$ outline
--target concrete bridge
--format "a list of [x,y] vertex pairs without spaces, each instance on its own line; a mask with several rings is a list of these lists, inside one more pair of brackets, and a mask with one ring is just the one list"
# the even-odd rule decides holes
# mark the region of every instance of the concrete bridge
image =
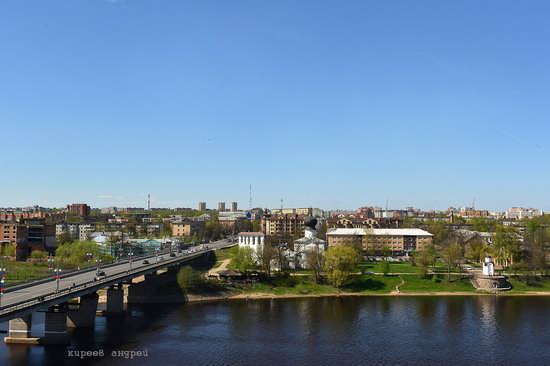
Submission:
[[[107,276],[96,281],[96,267],[70,274],[60,278],[59,283],[54,279],[41,280],[15,288],[3,294],[0,306],[0,323],[9,321],[8,336],[3,339],[7,343],[44,344],[63,344],[68,342],[67,327],[94,327],[99,296],[96,291],[103,289],[107,289],[106,293],[107,297],[104,315],[117,315],[124,314],[124,299],[123,284],[130,284],[129,290],[133,289],[132,280],[137,277],[145,276],[145,283],[149,279],[153,280],[159,270],[166,269],[175,275],[180,264],[202,257],[215,250],[235,245],[235,243],[227,240],[206,244],[200,249],[196,247],[186,252],[161,252],[162,260],[157,260],[157,255],[145,256],[101,267]],[[44,324],[44,337],[31,337],[32,313],[38,311],[45,313]],[[146,259],[150,264],[143,263]]]

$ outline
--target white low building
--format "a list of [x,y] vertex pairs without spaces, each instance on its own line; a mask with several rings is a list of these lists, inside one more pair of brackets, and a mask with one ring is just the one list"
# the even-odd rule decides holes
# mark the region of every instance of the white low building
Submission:
[[[321,253],[323,256],[327,246],[327,241],[317,238],[317,232],[315,227],[317,220],[306,222],[305,233],[304,237],[294,241],[294,251],[290,252],[291,258],[292,259],[289,264],[292,269],[309,269],[308,262],[308,255],[314,252]],[[307,221],[312,219],[308,219]]]
[[261,232],[242,232],[238,234],[238,243],[239,247],[247,247],[251,248],[253,252],[253,256],[258,263],[257,253],[262,249],[257,248],[263,248],[265,241],[265,234]]

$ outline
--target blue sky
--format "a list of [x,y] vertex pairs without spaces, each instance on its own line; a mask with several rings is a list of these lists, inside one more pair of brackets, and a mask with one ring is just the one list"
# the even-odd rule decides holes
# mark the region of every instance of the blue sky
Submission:
[[292,206],[351,209],[364,205],[384,205],[387,197],[391,207],[415,206],[426,209],[469,205],[475,196],[476,206],[499,211],[518,204],[549,210],[550,66],[550,4],[546,1],[291,1],[66,0],[20,1],[1,0],[0,5],[0,206],[42,205],[57,206],[83,201],[95,206],[146,206],[146,193],[152,193],[154,207],[195,207],[198,200],[212,206],[218,201],[235,201],[247,208],[249,184],[253,185],[253,205],[265,207]]

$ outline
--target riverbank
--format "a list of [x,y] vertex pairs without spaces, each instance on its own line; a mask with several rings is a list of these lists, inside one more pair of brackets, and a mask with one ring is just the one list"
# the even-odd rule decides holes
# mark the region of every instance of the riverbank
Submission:
[[[289,293],[282,294],[264,293],[259,292],[253,293],[246,293],[235,291],[228,291],[209,294],[186,294],[187,303],[205,303],[231,301],[247,301],[256,300],[279,299],[319,298],[364,297],[471,297],[484,297],[488,296],[509,297],[550,297],[550,291],[506,292],[492,293],[477,291],[449,292],[448,291],[440,292],[421,291],[415,292],[392,291],[385,293],[367,293],[339,292],[307,294]],[[101,311],[106,304],[106,295],[100,294],[99,303]]]

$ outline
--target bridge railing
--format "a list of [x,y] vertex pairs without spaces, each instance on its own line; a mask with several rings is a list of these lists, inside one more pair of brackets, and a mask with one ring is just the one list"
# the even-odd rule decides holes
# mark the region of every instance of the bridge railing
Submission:
[[[2,315],[16,311],[37,304],[63,297],[73,292],[77,292],[92,287],[99,287],[101,284],[113,282],[123,279],[134,273],[145,272],[156,267],[163,267],[164,265],[177,262],[183,259],[189,259],[193,257],[197,254],[202,254],[211,250],[215,250],[215,248],[209,248],[188,254],[183,257],[177,257],[168,259],[161,262],[155,263],[150,266],[146,267],[135,268],[131,270],[127,270],[123,272],[91,282],[87,282],[82,284],[68,287],[46,295],[32,297],[32,298],[15,303],[5,307],[0,307],[0,315]],[[170,253],[168,252],[162,253],[163,254]]]
[[[4,293],[7,293],[26,288],[37,285],[37,284],[46,283],[52,281],[52,279],[49,275],[49,277],[36,278],[17,285],[6,287]],[[66,278],[95,270],[97,266],[92,265],[85,268],[79,269],[73,269],[67,270],[59,277]],[[107,268],[119,265],[123,263],[128,263],[130,259],[123,259],[121,260],[115,260],[108,262],[103,263],[100,267],[103,268]],[[142,255],[133,257],[133,260],[142,260],[140,259],[151,257],[151,254],[146,254]],[[167,254],[171,252],[170,250],[159,251],[159,255]]]

